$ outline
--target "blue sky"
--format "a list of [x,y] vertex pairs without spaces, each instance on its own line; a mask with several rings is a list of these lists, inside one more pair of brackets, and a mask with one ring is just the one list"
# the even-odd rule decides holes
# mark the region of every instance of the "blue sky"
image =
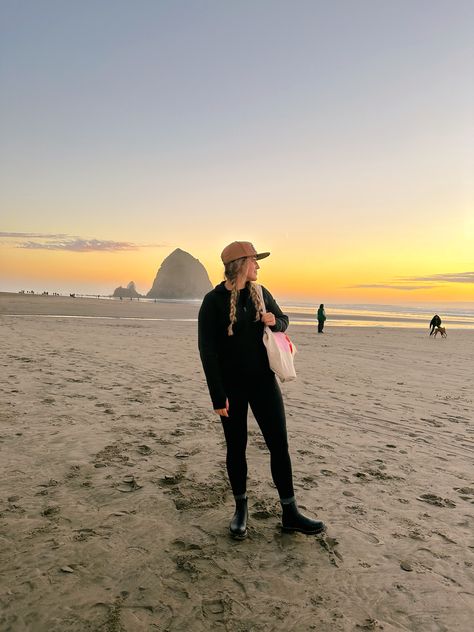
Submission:
[[[399,263],[400,275],[458,274],[473,269],[472,166],[473,81],[472,74],[474,3],[462,1],[236,2],[6,1],[0,6],[0,102],[2,231],[22,233],[64,233],[87,240],[168,244],[168,251],[179,246],[200,258],[216,276],[220,249],[235,237],[265,242],[282,257],[275,260],[280,269],[288,259],[302,267],[301,252],[319,252],[319,266],[305,283],[343,283],[343,271],[321,268],[321,258],[344,260],[352,281],[361,284],[387,283],[397,271],[390,263],[400,249],[424,254]],[[434,222],[450,218],[442,239]],[[383,274],[381,279],[369,273],[378,260]],[[157,263],[168,253],[160,247],[153,255]],[[0,257],[11,257],[10,241]],[[125,266],[116,258],[117,271]]]

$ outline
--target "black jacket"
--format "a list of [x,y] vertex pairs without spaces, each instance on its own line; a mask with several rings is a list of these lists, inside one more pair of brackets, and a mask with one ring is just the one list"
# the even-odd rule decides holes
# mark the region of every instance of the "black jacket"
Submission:
[[[244,288],[240,292],[237,307],[237,320],[233,327],[234,336],[228,336],[227,330],[230,322],[230,292],[223,281],[204,297],[199,313],[198,324],[198,342],[200,355],[214,409],[225,408],[225,404],[229,385],[258,377],[271,372],[266,351],[262,341],[264,326],[260,320],[255,321],[256,311],[248,289]],[[275,314],[276,324],[270,328],[276,332],[282,332],[287,329],[289,322],[268,290],[262,286],[266,310]]]

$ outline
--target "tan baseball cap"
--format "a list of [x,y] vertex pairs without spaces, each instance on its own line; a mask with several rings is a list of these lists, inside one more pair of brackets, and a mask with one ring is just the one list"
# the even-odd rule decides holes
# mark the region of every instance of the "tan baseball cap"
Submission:
[[224,265],[243,257],[254,257],[258,260],[268,257],[270,252],[257,253],[256,249],[254,247],[250,242],[242,241],[235,241],[225,247],[221,254],[221,258]]

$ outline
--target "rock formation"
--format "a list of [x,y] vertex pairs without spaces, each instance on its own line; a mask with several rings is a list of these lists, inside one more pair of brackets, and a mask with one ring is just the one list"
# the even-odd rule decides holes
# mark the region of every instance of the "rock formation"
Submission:
[[136,291],[135,283],[132,280],[125,288],[121,286],[114,290],[113,297],[132,298],[138,298],[142,296]]
[[165,258],[156,276],[152,287],[146,296],[147,298],[168,299],[202,299],[205,294],[212,289],[212,286],[205,268],[199,261],[188,253],[178,248]]

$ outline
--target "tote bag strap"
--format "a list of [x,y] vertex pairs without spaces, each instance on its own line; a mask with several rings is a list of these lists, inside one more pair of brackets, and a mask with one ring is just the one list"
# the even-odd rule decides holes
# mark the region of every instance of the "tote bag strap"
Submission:
[[263,313],[266,313],[266,308],[264,300],[262,287],[260,284],[256,284],[257,292],[258,292],[262,303],[263,309]]

